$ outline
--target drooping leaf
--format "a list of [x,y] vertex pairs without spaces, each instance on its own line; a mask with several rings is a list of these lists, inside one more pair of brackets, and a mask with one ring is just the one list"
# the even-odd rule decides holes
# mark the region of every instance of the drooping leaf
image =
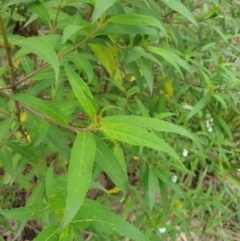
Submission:
[[59,76],[59,64],[57,56],[52,46],[47,42],[40,37],[30,37],[23,39],[16,42],[15,44],[20,46],[35,54],[51,65],[55,72],[56,78],[57,80]]
[[59,227],[58,225],[55,225],[51,226],[43,230],[37,237],[32,240],[34,241],[58,241],[59,239],[59,235],[58,233]]
[[93,162],[94,162],[96,148],[94,139],[91,133],[87,132],[81,132],[83,133],[78,133],[76,138],[74,142],[69,163],[68,180],[68,192],[66,208],[60,229],[63,230],[72,220],[78,211],[84,199],[90,183],[91,179]]
[[128,189],[128,179],[126,174],[126,170],[124,170],[122,165],[119,162],[114,155],[112,151],[101,139],[96,136],[94,136],[95,141],[96,145],[96,153],[95,160],[97,163],[102,169],[111,179],[114,183],[124,194],[125,195]]
[[116,233],[118,234],[136,241],[143,241],[147,240],[144,234],[138,229],[129,223],[123,220],[118,216],[115,214],[111,212],[106,210],[105,207],[101,207],[98,203],[96,206],[93,204],[97,203],[95,201],[91,206],[83,204],[81,208],[78,213],[74,219],[74,223],[86,221],[91,221],[91,225],[98,230],[104,233],[108,234],[112,234]]
[[44,4],[39,1],[36,1],[32,2],[32,3],[28,5],[29,9],[34,13],[45,23],[49,25],[50,25],[50,15],[47,8],[46,8]]
[[0,209],[0,214],[10,219],[17,220],[32,220],[45,216],[50,210],[50,206],[48,203],[45,203],[41,204],[36,204],[18,208],[14,208],[9,210]]
[[183,4],[180,0],[160,0],[163,2],[169,7],[175,11],[178,12],[189,20],[196,26],[198,26],[197,22],[193,15],[191,13]]
[[69,65],[65,65],[65,68],[68,79],[72,87],[73,91],[75,95],[79,101],[81,105],[86,112],[95,124],[97,112],[97,105],[93,98],[92,94],[85,82],[82,79]]
[[111,22],[124,25],[133,25],[146,26],[157,27],[166,37],[167,35],[167,33],[164,27],[160,22],[158,19],[153,16],[150,16],[138,14],[133,14],[129,13],[131,14],[122,14],[111,17],[107,22]]
[[62,38],[62,42],[60,43],[64,44],[69,38],[70,40],[72,36],[79,31],[82,27],[83,26],[75,25],[67,25],[64,29]]
[[58,107],[53,104],[53,103],[45,101],[35,97],[25,94],[16,94],[11,96],[12,98],[13,99],[18,101],[35,110],[46,117],[46,119],[49,118],[55,121],[60,124],[65,126],[68,124],[68,120],[66,116],[60,111]]
[[109,7],[113,5],[117,0],[97,0],[95,5],[94,10],[92,14],[92,20],[91,22],[93,23],[97,21]]
[[109,137],[126,143],[132,145],[146,146],[147,147],[152,148],[159,151],[168,153],[169,155],[178,160],[179,160],[179,158],[175,151],[164,141],[155,135],[149,132],[144,129],[131,125],[119,123],[118,124],[112,123],[108,123],[110,124],[103,124],[100,129]]

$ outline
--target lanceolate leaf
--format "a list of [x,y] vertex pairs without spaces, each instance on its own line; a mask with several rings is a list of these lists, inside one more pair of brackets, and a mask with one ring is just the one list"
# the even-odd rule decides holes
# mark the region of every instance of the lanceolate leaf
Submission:
[[55,71],[56,77],[57,80],[59,76],[59,64],[57,56],[52,46],[47,42],[40,37],[29,37],[24,39],[23,39],[16,42],[15,44],[20,46],[35,54],[50,64]]
[[71,221],[78,211],[84,199],[89,186],[91,180],[93,161],[94,161],[96,148],[94,139],[91,133],[87,132],[78,133],[76,138],[74,142],[69,163],[68,180],[68,190],[67,203],[65,211],[64,217],[61,224],[61,230],[68,226]]
[[50,205],[46,203],[42,204],[36,204],[18,208],[7,210],[0,209],[0,214],[10,219],[17,220],[31,220],[36,219],[41,217],[46,216],[47,212],[50,211]]
[[151,211],[152,209],[154,204],[155,198],[156,188],[157,190],[158,179],[155,173],[154,172],[152,167],[149,168],[148,177],[148,196],[150,208]]
[[102,207],[97,203],[96,202],[97,206],[93,204],[92,203],[91,206],[83,204],[79,212],[74,219],[74,223],[82,222],[87,221],[91,221],[91,225],[98,230],[102,232],[107,234],[116,233],[123,236],[130,238],[132,240],[139,241],[143,241],[147,240],[143,233],[140,231],[135,227],[129,223],[123,220],[118,216]]
[[180,0],[160,0],[163,2],[169,7],[175,11],[178,12],[189,20],[196,26],[198,26],[196,19],[194,17],[189,11],[181,2]]
[[96,155],[95,159],[97,163],[102,169],[103,171],[107,173],[107,174],[115,184],[124,194],[125,195],[128,189],[128,179],[126,174],[126,170],[123,170],[123,164],[122,166],[118,160],[117,160],[112,151],[101,139],[96,136],[94,136],[96,144]]
[[120,123],[129,125],[136,126],[149,130],[153,129],[157,131],[175,133],[180,135],[185,136],[191,139],[196,143],[200,143],[200,141],[197,136],[190,132],[180,126],[175,125],[172,123],[166,121],[160,120],[153,118],[138,116],[108,116],[110,117],[106,117],[102,118],[101,124],[115,123],[116,124]]
[[79,101],[81,105],[87,113],[93,122],[95,122],[97,111],[97,106],[88,87],[81,77],[68,65],[66,65],[65,68],[68,79],[72,87],[73,91],[75,95]]
[[49,228],[45,229],[34,239],[32,240],[35,241],[58,241],[59,239],[59,233],[58,235],[59,226],[57,225],[53,225],[55,226],[50,226]]
[[126,25],[134,25],[145,26],[149,26],[156,27],[162,31],[165,36],[167,36],[167,33],[165,29],[158,19],[152,16],[143,15],[137,14],[122,14],[113,17],[107,20],[109,21],[106,22],[111,22]]
[[92,23],[96,22],[109,7],[114,4],[117,0],[97,0],[95,6],[94,10],[92,14]]
[[66,126],[68,124],[68,120],[66,116],[62,113],[58,107],[54,105],[50,102],[44,101],[35,97],[25,94],[18,94],[14,95],[11,95],[12,99],[16,100],[32,108],[38,112],[51,119],[57,122],[62,125]]
[[178,160],[179,160],[179,158],[175,151],[165,142],[161,139],[159,138],[155,135],[141,128],[132,125],[117,123],[118,124],[112,123],[108,123],[110,124],[106,124],[102,125],[100,129],[108,136],[111,138],[133,145],[145,146],[159,151],[168,153],[171,156]]
[[50,23],[50,15],[47,8],[44,5],[44,4],[38,1],[34,1],[34,2],[28,5],[31,11],[37,15],[38,15],[39,18],[43,20],[43,22],[49,25]]

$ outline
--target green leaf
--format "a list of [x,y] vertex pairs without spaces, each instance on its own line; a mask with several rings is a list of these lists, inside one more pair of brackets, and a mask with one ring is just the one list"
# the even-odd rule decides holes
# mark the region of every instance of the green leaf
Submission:
[[66,61],[70,61],[74,63],[77,67],[81,69],[86,73],[88,78],[88,82],[90,82],[92,79],[94,74],[92,65],[91,64],[82,54],[74,53],[70,53],[70,54],[64,57],[63,62],[64,64]]
[[7,118],[9,119],[6,119],[0,122],[0,142],[2,142],[6,137],[9,133],[10,132],[10,128],[13,122],[13,119],[11,118]]
[[126,195],[128,188],[128,178],[126,174],[126,170],[124,170],[122,164],[117,160],[112,151],[101,139],[96,136],[94,136],[96,145],[96,153],[95,160],[96,162],[101,168],[111,179],[118,188],[122,191],[124,195]]
[[46,138],[49,128],[49,123],[47,121],[43,120],[41,120],[35,125],[31,131],[30,136],[31,141],[30,145],[34,147],[40,144]]
[[61,43],[63,44],[69,39],[82,28],[82,26],[76,25],[67,25],[64,29]]
[[167,218],[169,210],[169,203],[168,196],[169,194],[168,189],[168,185],[165,183],[160,179],[159,180],[159,185],[161,193],[161,196],[163,208],[162,207],[163,213],[162,211],[163,215],[163,222],[167,222]]
[[170,8],[177,12],[178,12],[189,20],[196,26],[198,26],[196,19],[194,17],[189,11],[181,2],[182,1],[176,0],[160,0],[163,2]]
[[31,148],[27,146],[24,146],[17,142],[13,141],[6,141],[8,142],[4,142],[4,146],[5,145],[9,147],[14,151],[18,153],[24,158],[25,158],[29,161],[33,163],[38,163],[39,158]]
[[166,37],[167,35],[167,33],[164,27],[160,22],[158,19],[153,16],[150,16],[138,14],[133,14],[129,13],[131,14],[121,14],[110,18],[107,22],[111,22],[120,24],[125,25],[133,25],[146,26],[157,27]]
[[21,63],[26,74],[29,74],[33,72],[34,70],[33,62],[32,61],[28,55],[24,56],[21,60]]
[[56,106],[51,102],[47,102],[32,96],[30,96],[26,94],[16,94],[11,96],[12,98],[13,99],[18,101],[33,109],[42,114],[43,114],[46,119],[49,118],[55,121],[64,126],[65,126],[68,124],[68,120],[66,116],[61,112],[57,106]]
[[144,60],[146,59],[142,57],[140,58],[139,58],[137,62],[138,62],[139,66],[143,73],[143,75],[146,81],[151,95],[152,95],[153,89],[153,74],[151,66],[147,60]]
[[113,5],[117,0],[97,0],[92,14],[92,20],[91,22],[93,23],[97,21],[109,7]]
[[11,174],[13,171],[12,155],[11,154],[6,146],[2,146],[0,149],[1,163],[5,170],[6,171]]
[[58,225],[53,225],[55,226],[51,226],[43,230],[37,237],[32,240],[34,241],[59,241],[59,237],[58,233],[59,227]]
[[53,168],[51,164],[47,171],[46,180],[46,193],[50,204],[53,210],[57,212],[59,211],[63,211],[66,204],[65,200],[55,181],[54,177]]
[[74,237],[73,227],[74,226],[70,225],[60,233],[59,241],[70,241],[75,240]]
[[45,23],[49,25],[50,25],[50,15],[47,8],[44,5],[44,4],[38,1],[34,1],[34,2],[28,5],[29,9],[34,13]]
[[138,116],[123,116],[119,115],[117,116],[111,116],[102,118],[101,123],[102,124],[114,123],[117,124],[125,124],[129,125],[136,126],[149,130],[153,129],[157,131],[175,133],[180,135],[185,136],[191,139],[196,143],[200,143],[201,141],[194,134],[180,126],[175,125],[172,123],[166,121],[160,120],[153,118]]
[[120,123],[114,124],[116,123],[110,123],[108,124],[103,124],[100,128],[105,134],[111,138],[124,142],[131,145],[136,145],[149,147],[159,151],[168,153],[169,155],[178,160],[180,160],[178,155],[176,153],[166,142],[159,138],[155,135],[141,128],[131,125],[124,124]]
[[84,199],[90,183],[91,179],[93,162],[94,162],[96,148],[94,139],[91,133],[87,132],[81,132],[83,133],[78,133],[76,138],[74,142],[69,163],[68,180],[68,192],[67,203],[63,219],[61,225],[61,230],[68,226],[71,221],[78,211]]
[[[16,4],[23,3],[23,1],[19,0],[7,0],[9,1],[4,1],[2,4],[2,9],[3,9]],[[25,0],[24,3],[30,3],[33,1],[31,0]]]
[[20,46],[35,54],[51,65],[52,68],[54,69],[56,77],[56,80],[58,80],[59,76],[59,64],[57,56],[52,46],[47,42],[40,37],[29,37],[15,42],[15,44]]
[[108,211],[103,207],[99,207],[99,205],[93,205],[89,206],[83,204],[79,212],[76,216],[74,220],[74,223],[86,221],[90,221],[92,226],[101,232],[108,234],[111,234],[116,233],[123,236],[130,238],[132,240],[139,241],[143,241],[147,240],[144,234],[138,229],[129,223],[123,220],[118,216],[112,212]]
[[152,167],[150,167],[148,173],[148,196],[150,208],[151,211],[153,209],[154,201],[155,201],[155,197],[158,181],[158,179],[153,170]]
[[85,110],[91,119],[94,124],[96,120],[97,110],[97,105],[93,98],[93,97],[87,85],[86,84],[78,74],[68,65],[66,65],[65,68],[68,79],[72,87],[72,89],[75,95],[79,101],[84,110]]
[[211,97],[208,95],[205,96],[199,101],[197,103],[193,108],[188,114],[186,118],[187,121],[189,119],[201,110],[208,105],[211,100]]
[[[44,188],[44,182],[39,182],[34,188],[30,196],[27,201],[26,206],[28,206],[39,203],[41,200],[43,196]],[[19,224],[15,233],[15,235],[14,240],[21,235],[22,231],[24,228],[27,222],[26,220],[19,222]]]
[[67,140],[66,140],[57,126],[53,124],[50,124],[49,130],[47,135],[47,139],[58,151],[62,153],[66,162],[68,161],[70,154],[70,148],[69,148]]
[[50,210],[50,206],[48,203],[45,203],[41,204],[36,204],[18,208],[15,208],[10,210],[6,210],[0,209],[0,213],[4,216],[10,219],[15,220],[34,220],[41,217],[46,216],[46,215]]

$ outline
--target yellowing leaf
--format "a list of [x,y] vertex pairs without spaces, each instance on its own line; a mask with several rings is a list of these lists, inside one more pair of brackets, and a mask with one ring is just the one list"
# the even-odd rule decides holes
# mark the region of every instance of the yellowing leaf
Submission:
[[21,61],[21,59],[16,59],[18,60],[14,61],[13,65],[17,70],[19,67],[19,65]]
[[115,187],[107,191],[108,194],[115,194],[120,192],[121,190],[117,187]]
[[26,112],[22,112],[20,115],[20,119],[21,123],[25,122],[27,118],[27,116]]
[[133,156],[133,160],[136,161],[140,160],[139,159],[139,157],[137,156]]
[[118,67],[118,49],[117,47],[113,45],[107,44],[107,46],[103,46],[98,44],[89,44],[90,48],[91,48],[95,55],[99,60],[112,78],[121,83],[122,83],[122,77],[120,71]]
[[167,97],[169,104],[172,100],[173,96],[174,92],[173,94],[173,89],[172,82],[169,80],[165,82],[165,85],[167,93]]

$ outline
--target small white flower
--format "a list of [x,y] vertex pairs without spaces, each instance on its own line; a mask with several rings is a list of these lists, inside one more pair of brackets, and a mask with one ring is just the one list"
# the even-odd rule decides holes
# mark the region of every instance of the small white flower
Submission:
[[159,228],[158,230],[160,234],[162,234],[166,232],[166,228]]
[[211,126],[209,127],[208,128],[208,132],[212,132],[212,130],[213,130]]
[[183,155],[183,157],[187,157],[188,155],[188,150],[187,149],[183,149],[182,157]]
[[212,122],[213,124],[213,118],[212,118],[209,120],[211,124]]
[[177,176],[173,176],[172,179],[173,182],[176,183],[178,178]]
[[206,120],[206,127],[209,128],[210,126],[210,121],[208,120]]

